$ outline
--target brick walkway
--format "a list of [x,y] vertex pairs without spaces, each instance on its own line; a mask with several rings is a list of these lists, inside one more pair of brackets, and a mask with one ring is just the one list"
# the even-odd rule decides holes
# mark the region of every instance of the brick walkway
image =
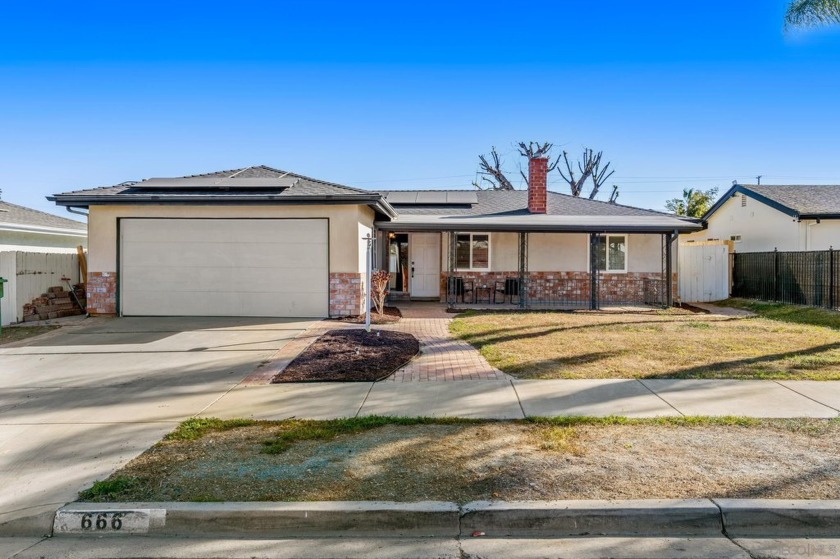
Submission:
[[[420,382],[486,380],[510,380],[510,376],[490,366],[484,357],[469,344],[452,336],[449,331],[449,325],[455,315],[446,311],[444,306],[438,303],[412,303],[399,304],[403,317],[397,324],[373,326],[378,329],[399,331],[413,334],[420,341],[420,354],[404,367],[381,382]],[[267,385],[275,375],[281,371],[316,339],[328,330],[346,328],[363,328],[363,325],[326,321],[320,321],[288,343],[242,382],[243,385]]]
[[467,343],[452,336],[449,332],[449,325],[454,315],[446,312],[444,306],[438,303],[407,303],[398,305],[403,315],[399,323],[383,327],[412,334],[420,341],[421,353],[407,365],[389,377],[384,381],[405,382],[457,381],[472,380],[504,380],[511,379],[508,375],[490,366],[477,350]]

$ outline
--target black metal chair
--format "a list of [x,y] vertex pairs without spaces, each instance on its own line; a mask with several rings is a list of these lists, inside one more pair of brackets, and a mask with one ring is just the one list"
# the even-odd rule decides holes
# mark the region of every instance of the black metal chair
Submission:
[[[504,280],[499,280],[495,282],[493,300],[494,304],[503,304],[508,300],[513,304],[514,295],[519,303],[520,290],[518,278],[507,278]],[[502,295],[501,303],[499,302],[497,297],[500,292]]]
[[474,303],[475,292],[474,289],[474,282],[471,280],[466,280],[462,277],[455,276],[448,278],[447,287],[447,293],[453,295],[456,303],[460,295],[461,299],[461,303],[466,303],[466,293],[469,292]]

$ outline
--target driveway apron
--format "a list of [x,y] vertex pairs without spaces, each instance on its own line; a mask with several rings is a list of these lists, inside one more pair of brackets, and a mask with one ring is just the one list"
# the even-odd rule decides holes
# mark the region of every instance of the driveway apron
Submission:
[[0,469],[3,473],[3,486],[0,490],[0,535],[39,535],[48,532],[54,510],[60,505],[75,499],[78,491],[105,477],[160,439],[179,422],[206,409],[313,322],[305,319],[221,318],[166,318],[91,319],[26,341],[0,347]]

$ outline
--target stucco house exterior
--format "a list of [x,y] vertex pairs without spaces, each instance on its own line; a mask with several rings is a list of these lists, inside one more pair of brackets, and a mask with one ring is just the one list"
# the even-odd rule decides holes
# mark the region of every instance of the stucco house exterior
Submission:
[[[496,285],[515,278],[518,304],[590,306],[624,302],[668,303],[673,295],[674,268],[677,235],[700,230],[699,222],[657,212],[547,192],[546,159],[530,161],[528,191],[371,191],[349,187],[263,166],[174,178],[160,178],[58,194],[48,198],[62,206],[89,210],[88,311],[98,315],[284,316],[316,317],[360,314],[364,307],[368,235],[374,240],[373,267],[391,270],[393,297],[441,300],[494,299]],[[512,284],[507,283],[506,299],[513,302]]]
[[748,185],[734,184],[710,209],[703,218],[704,230],[683,236],[682,242],[718,240],[732,241],[735,252],[798,251],[826,250],[831,247],[840,248],[840,185]]
[[0,200],[0,252],[12,251],[60,253],[76,253],[78,246],[87,244],[87,227],[85,223],[57,216]]

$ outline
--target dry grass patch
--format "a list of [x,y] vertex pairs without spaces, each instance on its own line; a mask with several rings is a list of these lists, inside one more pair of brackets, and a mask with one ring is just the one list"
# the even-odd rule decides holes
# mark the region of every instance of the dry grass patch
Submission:
[[17,326],[15,327],[4,327],[0,333],[0,345],[2,345],[19,341],[49,332],[59,328],[59,326],[45,326],[23,327]]
[[840,420],[763,420],[732,418],[664,418],[654,419],[594,418],[565,418],[499,422],[472,420],[374,417],[332,421],[222,422],[187,425],[81,495],[87,501],[174,501],[440,500],[462,502],[481,499],[594,499],[740,497],[840,499],[840,460],[836,452],[840,438]]
[[493,366],[519,378],[699,378],[840,380],[840,332],[825,326],[784,322],[761,317],[735,318],[668,310],[652,313],[536,312],[522,313],[491,313],[469,312],[456,318],[451,325],[452,332],[477,347]]

